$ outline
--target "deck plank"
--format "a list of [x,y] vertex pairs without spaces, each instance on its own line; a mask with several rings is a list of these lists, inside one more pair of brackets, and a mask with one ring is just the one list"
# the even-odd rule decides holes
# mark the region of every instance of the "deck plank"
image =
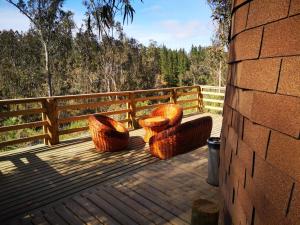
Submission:
[[[190,224],[191,203],[200,196],[216,200],[218,195],[217,189],[211,187],[205,181],[207,170],[207,151],[206,147],[163,161],[153,157],[147,152],[150,147],[141,140],[145,132],[141,129],[130,131],[130,142],[128,150],[116,153],[108,153],[100,154],[96,152],[90,139],[85,137],[75,140],[70,140],[53,147],[40,146],[15,150],[0,153],[0,224],[9,224],[14,221],[23,224],[63,224],[186,224]],[[211,115],[213,119],[213,128],[211,136],[219,136],[223,117],[216,115]],[[184,118],[183,122],[195,119],[209,114],[200,114]]]

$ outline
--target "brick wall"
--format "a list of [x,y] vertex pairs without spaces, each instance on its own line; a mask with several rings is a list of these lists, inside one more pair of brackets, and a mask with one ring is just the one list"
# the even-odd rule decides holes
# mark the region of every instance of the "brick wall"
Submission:
[[221,140],[220,187],[224,199],[225,215],[229,214],[233,225],[300,225],[300,0],[235,0],[232,9],[232,23],[229,60],[229,65]]

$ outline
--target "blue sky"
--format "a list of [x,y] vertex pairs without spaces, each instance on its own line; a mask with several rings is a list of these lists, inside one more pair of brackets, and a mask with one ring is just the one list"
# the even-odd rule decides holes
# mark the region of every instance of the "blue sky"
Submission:
[[[137,0],[134,0],[135,15],[133,23],[124,24],[124,29],[128,37],[133,37],[143,44],[148,45],[150,40],[154,40],[158,42],[158,44],[164,44],[168,47],[174,49],[184,48],[188,51],[192,44],[206,46],[211,43],[211,38],[214,28],[211,18],[211,12],[206,0],[144,0],[143,3]],[[25,31],[29,28],[29,22],[27,18],[19,13],[16,9],[3,0],[0,0],[0,30],[5,29],[11,29]],[[65,0],[64,8],[74,12],[74,20],[79,28],[84,16],[84,8],[81,0]]]

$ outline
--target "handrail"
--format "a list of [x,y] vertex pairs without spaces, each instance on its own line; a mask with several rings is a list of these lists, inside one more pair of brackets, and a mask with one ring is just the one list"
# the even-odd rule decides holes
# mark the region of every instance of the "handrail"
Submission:
[[[203,96],[202,91],[204,87],[198,85],[188,86],[142,90],[127,91],[119,92],[95,93],[76,95],[57,96],[19,99],[10,99],[0,100],[0,121],[9,118],[19,116],[33,116],[41,118],[37,121],[29,121],[29,122],[0,127],[0,134],[3,132],[8,132],[30,128],[38,129],[42,128],[41,133],[28,137],[22,137],[18,139],[10,140],[0,141],[0,148],[21,143],[30,141],[43,140],[46,145],[53,145],[58,144],[61,135],[87,130],[86,126],[65,129],[65,125],[77,121],[85,121],[93,112],[106,115],[118,115],[123,116],[120,121],[126,123],[129,128],[134,129],[138,127],[137,119],[141,116],[136,113],[143,113],[147,110],[157,106],[171,102],[175,103],[182,104],[184,110],[196,110],[203,113],[204,109]],[[29,109],[25,108],[30,104],[35,105]],[[108,109],[113,106],[119,106],[115,109]],[[80,115],[76,112],[81,111]]]

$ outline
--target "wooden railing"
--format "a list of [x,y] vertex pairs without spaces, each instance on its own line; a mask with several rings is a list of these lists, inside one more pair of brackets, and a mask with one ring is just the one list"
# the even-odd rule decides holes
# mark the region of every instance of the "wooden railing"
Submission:
[[[170,88],[130,91],[119,92],[101,93],[77,95],[60,96],[22,99],[0,100],[0,129],[0,135],[3,137],[10,136],[5,134],[11,132],[20,132],[19,137],[14,137],[12,140],[3,138],[0,141],[0,149],[10,146],[20,144],[25,142],[40,143],[42,139],[46,145],[54,145],[59,143],[61,136],[88,130],[87,124],[83,125],[79,123],[78,127],[71,127],[72,124],[86,121],[89,116],[95,113],[112,116],[117,116],[118,120],[126,124],[130,129],[134,129],[138,127],[138,119],[149,112],[153,108],[171,102],[177,103],[182,105],[185,113],[194,112],[203,112],[204,108],[203,102],[210,101],[212,99],[203,99],[202,93],[207,92],[205,87],[195,86],[190,86]],[[22,131],[27,128],[34,130],[34,135],[22,135]],[[10,125],[5,125],[8,119],[19,118]]]
[[223,106],[225,94],[225,87],[201,85],[201,92],[204,97],[203,96],[204,107],[206,110],[213,111],[221,112],[223,110]]

